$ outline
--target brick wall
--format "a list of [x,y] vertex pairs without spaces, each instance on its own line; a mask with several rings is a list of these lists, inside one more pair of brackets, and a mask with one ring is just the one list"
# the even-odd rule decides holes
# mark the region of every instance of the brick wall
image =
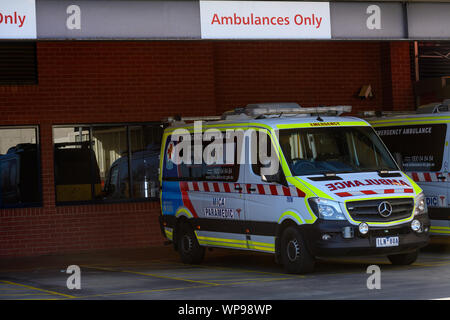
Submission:
[[[191,115],[211,115],[252,102],[285,101],[296,101],[305,106],[324,104],[350,104],[357,110],[388,108],[413,109],[408,47],[400,43],[388,43],[388,50],[379,42],[264,42],[260,41],[240,42],[161,41],[155,42],[38,42],[38,56],[39,84],[23,86],[0,86],[0,125],[35,124],[40,125],[42,164],[43,208],[0,210],[0,256],[34,255],[111,248],[142,247],[161,244],[163,240],[158,225],[159,204],[155,202],[69,206],[55,207],[53,164],[52,125],[67,123],[97,123],[159,120],[163,117],[176,114]],[[360,100],[356,96],[361,86],[371,84],[375,97],[370,100]],[[386,85],[385,79],[391,79],[391,84]],[[387,62],[391,68],[385,68]]]

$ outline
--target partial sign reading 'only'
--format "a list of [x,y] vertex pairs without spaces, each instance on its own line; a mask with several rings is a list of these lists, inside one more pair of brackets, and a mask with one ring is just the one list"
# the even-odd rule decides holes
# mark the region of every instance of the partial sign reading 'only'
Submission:
[[0,0],[0,39],[36,39],[36,25],[35,2],[34,0],[17,0],[13,1],[5,0]]

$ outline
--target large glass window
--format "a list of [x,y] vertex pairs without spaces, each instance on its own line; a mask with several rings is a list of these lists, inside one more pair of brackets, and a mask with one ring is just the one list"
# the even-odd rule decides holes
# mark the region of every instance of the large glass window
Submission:
[[444,148],[445,139],[447,128],[446,124],[426,124],[422,125],[389,126],[375,129],[392,154],[399,154],[405,171],[441,171]]
[[357,172],[383,170],[398,170],[397,166],[371,127],[330,127],[326,128],[322,128],[288,129],[279,131],[279,141],[284,155],[293,175]]
[[158,175],[160,144],[162,129],[158,124],[132,125],[97,125],[64,127],[60,126],[54,128],[55,166],[56,199],[57,203],[93,201],[98,202],[137,199],[145,199],[154,200],[158,199],[159,191]]
[[41,193],[40,174],[38,128],[34,127],[16,128],[14,127],[0,128],[0,208],[37,206],[41,206]]

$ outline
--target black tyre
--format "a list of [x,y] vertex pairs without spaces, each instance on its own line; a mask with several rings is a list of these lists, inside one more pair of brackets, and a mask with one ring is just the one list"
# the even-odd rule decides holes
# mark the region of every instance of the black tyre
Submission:
[[393,265],[409,265],[413,263],[417,260],[419,250],[415,250],[415,251],[409,253],[392,255],[388,255],[388,258]]
[[177,246],[182,262],[188,264],[197,264],[201,263],[204,257],[205,253],[205,248],[200,246],[194,233],[193,229],[188,222],[182,222],[179,228],[177,236]]
[[297,228],[293,227],[288,227],[283,233],[281,237],[280,249],[280,253],[281,261],[287,273],[296,273],[300,274],[312,272],[314,269],[315,262],[315,258],[311,255],[307,248],[302,236],[300,232]]

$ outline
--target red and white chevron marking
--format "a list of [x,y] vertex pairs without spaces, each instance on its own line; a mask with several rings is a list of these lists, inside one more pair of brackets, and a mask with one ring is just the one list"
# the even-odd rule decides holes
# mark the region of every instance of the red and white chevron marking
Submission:
[[209,192],[232,193],[254,194],[265,195],[287,196],[296,197],[305,197],[305,193],[299,189],[293,186],[287,187],[279,185],[267,184],[249,184],[237,183],[215,182],[193,182],[181,182],[181,186],[182,190],[191,192],[195,191],[200,192]]
[[348,192],[340,192],[335,194],[341,197],[357,196],[366,195],[386,194],[405,193],[414,193],[414,190],[409,188],[405,189],[401,188],[397,189],[393,189],[375,190],[367,190]]
[[407,175],[411,177],[415,182],[444,182],[447,180],[445,179],[439,179],[439,177],[443,177],[448,178],[449,174],[448,173],[436,172],[407,172]]

